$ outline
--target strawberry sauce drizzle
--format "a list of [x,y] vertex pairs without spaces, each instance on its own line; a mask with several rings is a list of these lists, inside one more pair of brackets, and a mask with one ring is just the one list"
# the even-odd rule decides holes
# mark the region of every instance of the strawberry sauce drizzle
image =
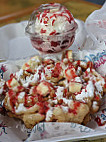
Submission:
[[25,96],[25,100],[24,104],[26,107],[28,100],[28,94],[26,92]]
[[[77,76],[74,70],[73,71],[74,67],[71,63],[69,66],[65,71],[66,76],[68,80],[73,79],[76,77],[77,77]],[[70,73],[69,74],[67,73],[69,69]]]
[[31,66],[27,63],[25,63],[25,66],[29,68]]
[[38,11],[38,14],[36,16],[38,19],[39,21],[41,13],[41,12]]
[[39,73],[39,82],[41,80],[41,76],[42,70],[39,70],[38,75]]
[[11,87],[11,85],[10,85],[13,79],[14,78],[9,78],[11,79],[7,81],[9,87]]
[[93,63],[90,61],[88,61],[87,64],[87,68],[91,68],[92,70],[93,66]]
[[106,90],[106,83],[105,81],[104,87]]
[[29,98],[33,101],[31,102],[32,104],[33,107],[35,104],[35,102],[34,98],[36,97],[32,96]]
[[[24,106],[28,109],[35,105],[36,102],[35,101],[36,96],[28,96],[27,92],[25,95],[25,99]],[[29,106],[28,103],[28,98],[32,99],[31,100],[31,104]],[[28,105],[28,106],[27,107],[27,105]]]
[[81,63],[79,59],[77,62],[78,67],[79,65],[80,67],[80,63]]
[[54,31],[49,34],[51,35],[55,35],[56,34],[56,30],[54,30]]
[[12,73],[11,75],[10,73],[10,79],[15,77],[16,76]]
[[32,91],[32,92],[35,96],[37,92],[36,89],[37,85],[36,87],[35,85]]
[[48,103],[49,102],[38,102],[37,104],[40,108],[40,109],[39,113],[42,114],[47,114],[45,113],[49,110]]
[[16,104],[18,97],[19,93],[15,93],[11,88],[8,92],[9,97],[10,101],[10,104],[12,108],[12,112],[15,113],[15,108],[14,107]]
[[46,33],[46,29],[45,31],[42,27],[41,32],[42,33]]
[[18,92],[20,92],[24,90],[24,87],[22,86],[18,86],[17,88]]
[[66,87],[64,90],[64,92],[63,96],[66,97],[67,95],[67,93],[68,91]]
[[56,63],[54,70],[52,70],[52,77],[59,77],[59,76],[61,72],[62,68],[60,63]]

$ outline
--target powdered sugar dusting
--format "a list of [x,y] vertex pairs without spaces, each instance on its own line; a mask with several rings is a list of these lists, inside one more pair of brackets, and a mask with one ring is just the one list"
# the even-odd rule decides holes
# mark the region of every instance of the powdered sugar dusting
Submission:
[[17,113],[19,113],[27,111],[27,110],[23,103],[20,103],[18,107],[15,111]]
[[53,109],[52,108],[48,110],[46,114],[46,121],[50,121],[51,116],[52,118],[53,113]]
[[80,77],[75,77],[75,81],[81,83],[81,81]]
[[58,100],[59,100],[63,98],[63,93],[64,87],[62,87],[58,86],[56,93]]
[[93,101],[92,107],[95,109],[96,109],[98,105],[97,101]]
[[85,91],[85,89],[82,89],[82,92],[80,94],[76,95],[76,99],[82,101],[84,101],[84,98],[89,98],[87,97],[93,98],[94,96],[94,86],[92,82],[93,81],[89,81],[87,86]]
[[69,107],[65,106],[61,106],[61,108],[62,108],[64,112],[68,112]]
[[73,101],[70,99],[63,98],[63,101],[66,105],[67,103],[69,107],[70,105]]
[[20,92],[18,96],[19,99],[23,99],[25,95],[25,92]]
[[99,81],[95,83],[96,89],[99,91],[97,92],[102,92],[103,90],[102,83],[103,82]]

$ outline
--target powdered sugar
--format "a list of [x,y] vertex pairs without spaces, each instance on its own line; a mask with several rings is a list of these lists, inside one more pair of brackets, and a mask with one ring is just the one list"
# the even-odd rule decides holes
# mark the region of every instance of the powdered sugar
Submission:
[[23,99],[25,95],[25,92],[20,92],[18,96],[19,99]]
[[97,92],[102,92],[103,90],[102,82],[100,81],[99,81],[95,83],[96,89],[99,91]]
[[67,103],[69,107],[70,105],[73,101],[74,100],[63,98],[63,101],[66,105]]
[[75,77],[75,81],[81,83],[81,81],[80,77]]
[[84,98],[89,98],[87,97],[93,98],[94,96],[94,86],[92,82],[93,81],[89,81],[87,86],[85,91],[85,89],[82,89],[82,92],[80,94],[76,95],[76,99],[82,101],[84,101]]
[[92,107],[95,109],[99,106],[98,105],[97,101],[93,101]]
[[62,87],[58,86],[56,93],[58,101],[59,100],[63,98],[63,93],[64,87]]
[[90,72],[90,68],[86,68],[88,69],[85,71]]
[[52,118],[53,113],[53,109],[52,108],[48,110],[46,114],[46,121],[50,121],[51,116]]
[[61,106],[61,107],[64,112],[68,112],[69,107],[65,106]]

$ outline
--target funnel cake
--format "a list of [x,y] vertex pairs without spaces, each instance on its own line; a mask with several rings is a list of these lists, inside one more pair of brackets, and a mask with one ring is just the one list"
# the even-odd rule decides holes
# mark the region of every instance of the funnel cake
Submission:
[[90,119],[90,115],[98,111],[100,106],[100,102],[103,95],[106,90],[106,86],[105,79],[99,74],[95,70],[92,63],[90,62],[85,63],[85,62],[79,60],[74,62],[71,49],[64,52],[61,60],[55,59],[48,57],[42,58],[39,56],[32,57],[28,62],[24,64],[20,70],[11,76],[10,80],[6,82],[5,98],[4,99],[3,104],[9,116],[18,118],[22,120],[27,128],[33,128],[37,122],[38,123],[42,121],[49,122],[73,122],[81,124],[86,124]]

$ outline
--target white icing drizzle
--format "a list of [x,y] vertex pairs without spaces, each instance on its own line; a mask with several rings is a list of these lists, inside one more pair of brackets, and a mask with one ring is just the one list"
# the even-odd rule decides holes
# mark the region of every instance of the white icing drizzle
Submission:
[[88,74],[90,72],[90,68],[87,68],[86,72],[87,70]]
[[[29,86],[30,83],[36,83],[39,79],[39,70],[42,70],[43,66],[44,65],[40,65],[37,69],[36,73],[34,75],[30,74],[32,75],[26,77],[26,79],[21,79],[21,81],[23,85],[25,88]],[[41,79],[44,80],[45,78],[44,73],[41,73]]]
[[49,67],[52,65],[48,65],[43,69],[45,70],[45,74],[50,77],[51,77],[51,73],[54,68]]
[[49,99],[48,101],[51,105],[51,103],[58,104],[58,102],[56,98],[55,100]]
[[23,85],[23,87],[27,88],[31,82],[34,82],[32,81],[36,82],[37,80],[36,73],[35,75],[31,75],[26,77],[26,79],[22,80],[21,81]]
[[18,113],[24,112],[27,111],[27,110],[23,103],[20,103],[17,109],[15,107],[15,112]]
[[99,95],[100,98],[102,98],[102,96],[100,92],[96,91],[95,90],[95,95]]
[[44,72],[42,72],[41,75],[41,81],[44,80],[46,80]]
[[17,72],[15,73],[17,74],[15,74],[18,81],[20,80],[20,78],[23,74],[23,69],[21,69]]

